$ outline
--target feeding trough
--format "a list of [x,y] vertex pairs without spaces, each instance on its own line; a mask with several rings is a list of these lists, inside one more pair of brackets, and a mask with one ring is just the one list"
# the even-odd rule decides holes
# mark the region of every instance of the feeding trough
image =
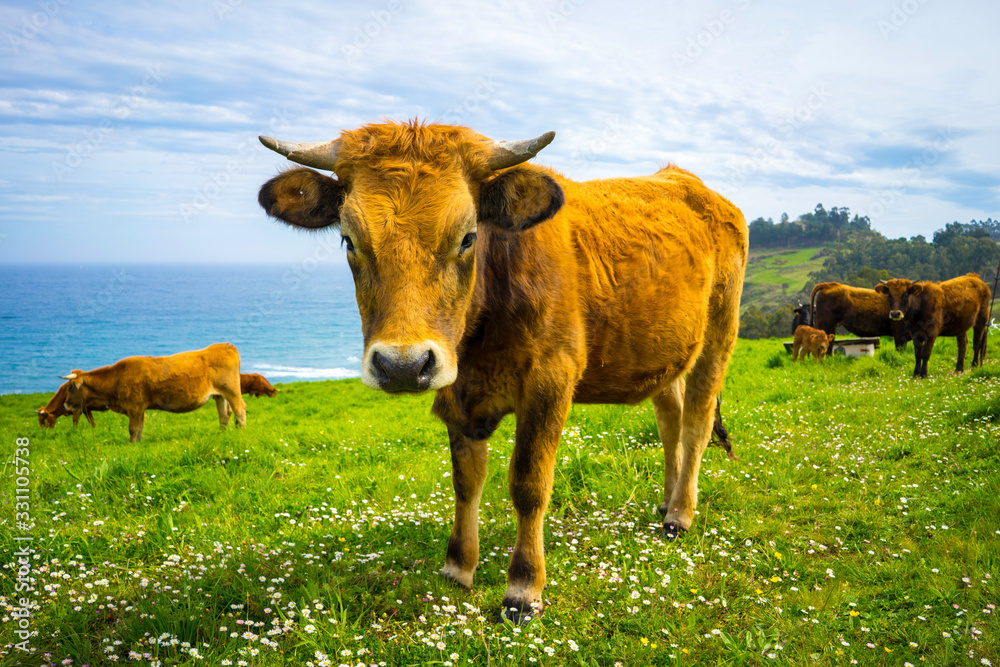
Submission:
[[[828,350],[828,354],[857,357],[864,356],[873,357],[876,349],[880,347],[880,337],[860,337],[858,338],[850,338],[836,339],[830,346]],[[790,341],[784,343],[785,350],[790,353],[792,348],[793,343]]]

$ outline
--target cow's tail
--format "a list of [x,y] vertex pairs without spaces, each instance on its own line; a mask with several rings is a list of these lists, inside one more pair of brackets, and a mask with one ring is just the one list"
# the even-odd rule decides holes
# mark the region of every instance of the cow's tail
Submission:
[[734,454],[729,439],[728,432],[723,423],[721,413],[721,396],[717,396],[717,401],[713,426],[713,438],[712,442],[717,444],[724,449],[728,457],[732,460],[739,460]]
[[815,325],[816,300],[817,294],[825,288],[828,283],[817,283],[811,292],[810,301],[809,326],[814,327]]

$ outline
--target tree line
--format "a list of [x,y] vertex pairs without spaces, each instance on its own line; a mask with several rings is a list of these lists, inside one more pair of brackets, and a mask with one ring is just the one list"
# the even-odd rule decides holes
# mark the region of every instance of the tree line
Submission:
[[871,289],[878,281],[893,278],[941,281],[972,272],[978,273],[992,289],[1000,257],[1000,222],[991,219],[966,223],[952,222],[935,232],[930,242],[922,235],[907,238],[889,239],[871,227],[867,217],[851,216],[846,208],[825,210],[820,203],[812,213],[802,215],[794,222],[789,222],[786,215],[779,224],[760,218],[750,223],[750,248],[771,247],[789,247],[828,243],[822,268],[812,273],[802,292],[786,294],[782,302],[767,306],[750,305],[741,316],[740,336],[746,338],[789,337],[793,309],[800,303],[808,303],[812,288],[816,283],[832,281]]

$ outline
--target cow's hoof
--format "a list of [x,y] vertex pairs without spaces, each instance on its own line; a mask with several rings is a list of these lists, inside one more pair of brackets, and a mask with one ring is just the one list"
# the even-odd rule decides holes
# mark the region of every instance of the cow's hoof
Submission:
[[528,604],[504,600],[500,615],[501,621],[505,623],[510,623],[515,627],[523,625],[529,622],[540,613],[540,606],[537,604]]
[[658,508],[658,513],[662,516],[660,517],[665,517],[667,514],[669,510],[668,505],[665,503]]
[[681,536],[686,530],[673,522],[668,522],[663,525],[663,536],[666,541],[671,542]]
[[473,573],[465,572],[455,567],[448,562],[440,572],[442,577],[454,583],[468,591],[472,591],[473,577]]

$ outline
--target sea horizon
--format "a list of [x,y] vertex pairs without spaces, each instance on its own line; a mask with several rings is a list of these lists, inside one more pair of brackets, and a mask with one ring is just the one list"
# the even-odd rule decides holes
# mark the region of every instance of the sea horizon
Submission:
[[0,367],[6,376],[0,394],[54,392],[71,369],[94,369],[130,356],[162,356],[205,347],[213,343],[230,342],[240,350],[242,372],[259,372],[275,382],[338,379],[360,376],[360,357],[363,346],[351,274],[346,263],[305,261],[296,263],[145,263],[133,262],[51,263],[29,262],[0,264]]

